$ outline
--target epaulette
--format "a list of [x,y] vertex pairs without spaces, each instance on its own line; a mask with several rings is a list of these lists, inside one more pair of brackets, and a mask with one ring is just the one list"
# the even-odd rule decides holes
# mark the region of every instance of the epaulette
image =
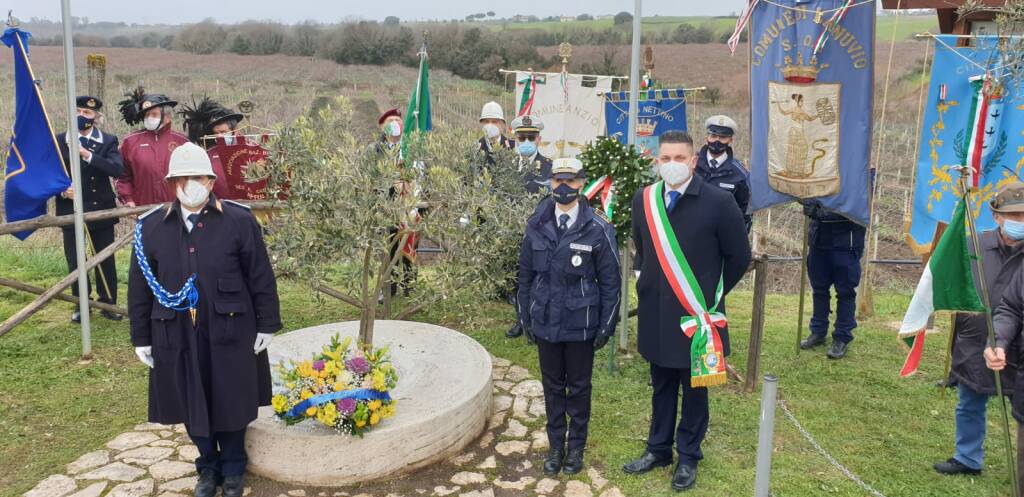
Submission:
[[249,205],[243,204],[233,200],[226,199],[222,199],[223,202],[232,204],[243,208],[251,211],[251,207]]
[[165,207],[163,204],[154,207],[148,211],[138,217],[139,220],[141,220],[153,213]]

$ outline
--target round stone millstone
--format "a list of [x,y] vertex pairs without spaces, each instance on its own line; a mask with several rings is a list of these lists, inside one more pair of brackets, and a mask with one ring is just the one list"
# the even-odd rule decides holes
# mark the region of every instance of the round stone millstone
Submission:
[[[343,486],[400,475],[456,455],[484,431],[491,412],[492,392],[492,361],[486,350],[467,335],[439,326],[414,322],[381,320],[374,324],[374,347],[388,346],[392,363],[399,373],[398,386],[390,393],[397,401],[395,416],[383,421],[363,437],[340,435],[312,419],[289,427],[275,417],[270,407],[261,407],[258,419],[249,425],[246,437],[249,472],[281,482],[314,486]],[[308,360],[336,335],[358,338],[358,322],[343,322],[302,329],[276,336],[269,349],[272,370],[281,360]]]

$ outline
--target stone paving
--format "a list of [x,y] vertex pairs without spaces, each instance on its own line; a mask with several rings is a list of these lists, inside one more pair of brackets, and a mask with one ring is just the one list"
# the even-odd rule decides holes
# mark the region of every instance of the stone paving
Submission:
[[[590,467],[579,475],[550,478],[544,476],[538,467],[548,448],[548,440],[543,427],[544,403],[541,384],[526,369],[495,357],[493,373],[494,386],[493,413],[485,433],[457,456],[445,463],[385,484],[366,483],[358,487],[326,489],[300,488],[251,477],[245,495],[252,497],[498,497],[538,496],[559,497],[624,497],[619,488],[610,485],[597,469]],[[66,466],[64,473],[49,476],[22,497],[190,497],[196,478],[193,462],[199,454],[182,427],[145,423],[108,441],[104,448],[83,455]]]

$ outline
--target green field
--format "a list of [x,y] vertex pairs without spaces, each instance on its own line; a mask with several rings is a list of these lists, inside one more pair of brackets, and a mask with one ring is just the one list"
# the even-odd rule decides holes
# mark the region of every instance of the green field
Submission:
[[[891,325],[900,318],[909,300],[908,293],[875,295],[877,317],[864,320],[846,360],[828,361],[822,351],[794,353],[796,296],[772,293],[769,298],[762,368],[779,376],[781,394],[805,428],[842,464],[888,497],[972,496],[993,497],[1009,495],[996,406],[991,406],[985,475],[975,478],[939,476],[929,466],[951,455],[955,396],[933,387],[942,370],[944,333],[928,341],[922,374],[905,380],[896,376],[905,352]],[[93,315],[94,360],[79,363],[79,329],[67,321],[72,306],[57,302],[0,340],[0,481],[0,497],[17,497],[47,475],[63,471],[63,466],[146,418],[146,370],[136,359],[128,341],[128,322],[115,324]],[[642,452],[650,415],[647,365],[633,350],[617,357],[618,373],[607,374],[604,353],[595,372],[594,405],[588,460],[628,496],[670,496],[668,468],[642,476],[627,476],[617,468]],[[712,392],[712,420],[697,488],[686,495],[709,497],[752,495],[760,395],[742,394],[735,384]],[[772,484],[774,495],[787,497],[858,496],[867,495],[815,451],[779,411],[777,418]],[[502,335],[513,315],[509,306],[468,296],[416,317],[464,331],[494,354],[538,372],[536,353],[523,342],[506,340]],[[0,263],[5,276],[46,286],[63,276],[64,264],[54,237],[42,232],[43,239],[20,243],[9,237],[0,239]],[[280,285],[286,330],[353,317],[355,312],[334,302],[318,304],[302,283],[285,281]],[[732,363],[745,371],[751,294],[740,290],[728,298],[734,340]],[[26,294],[0,288],[0,319],[5,318],[31,300]],[[120,273],[125,274],[127,252],[120,254]]]

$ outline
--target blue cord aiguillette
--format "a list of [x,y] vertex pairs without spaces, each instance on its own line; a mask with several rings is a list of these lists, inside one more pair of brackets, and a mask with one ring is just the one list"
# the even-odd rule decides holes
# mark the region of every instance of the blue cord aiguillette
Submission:
[[195,311],[198,300],[198,291],[195,285],[196,273],[190,276],[179,291],[173,294],[164,289],[156,279],[144,254],[142,239],[142,228],[143,222],[141,218],[136,225],[134,233],[134,248],[138,264],[149,287],[160,305],[176,311],[190,310],[192,314],[193,324],[195,324]]

